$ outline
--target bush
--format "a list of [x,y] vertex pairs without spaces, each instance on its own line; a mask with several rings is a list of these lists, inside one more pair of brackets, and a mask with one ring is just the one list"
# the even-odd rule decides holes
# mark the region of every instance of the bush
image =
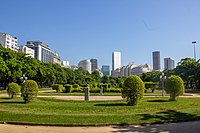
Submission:
[[65,86],[64,84],[65,90],[66,93],[70,93],[72,89],[72,85],[68,84],[66,84]]
[[79,85],[78,84],[74,84],[73,87],[74,88],[79,88]]
[[61,92],[65,90],[66,89],[62,86],[64,85],[58,84],[53,84],[52,87],[53,90],[56,90],[56,92]]
[[182,95],[183,95],[184,89],[184,83],[182,79],[178,76],[169,76],[171,77],[167,78],[166,83],[166,87],[165,89],[166,93],[170,94],[170,101],[175,101],[177,96]]
[[153,92],[155,92],[153,91],[159,87],[159,86],[157,82],[144,82],[145,86],[145,93],[148,91],[146,90],[150,88],[152,91]]
[[122,96],[123,98],[127,98],[127,104],[130,105],[136,105],[142,97],[143,97],[145,88],[144,85],[143,81],[140,79],[141,78],[135,75],[131,75],[133,76],[130,76],[125,79],[122,91]]
[[90,88],[90,93],[100,93],[100,88]]
[[39,88],[38,90],[38,84],[33,80],[28,80],[24,82],[21,89],[21,95],[23,98],[25,102],[26,103],[30,102],[34,99],[33,98],[37,96]]
[[9,83],[7,91],[8,95],[12,97],[11,98],[17,97],[15,96],[19,94],[20,94],[20,88],[18,84],[13,82],[11,83]]
[[121,90],[123,89],[119,88],[109,88],[105,91],[107,92],[116,93],[121,93]]
[[[74,92],[83,92],[83,89],[81,88],[72,88],[71,92],[73,93]],[[84,87],[83,86],[83,88],[84,88]]]

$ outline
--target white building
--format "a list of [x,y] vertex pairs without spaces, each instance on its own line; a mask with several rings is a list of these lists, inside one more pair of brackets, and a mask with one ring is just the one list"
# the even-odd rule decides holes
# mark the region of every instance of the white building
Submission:
[[164,58],[164,69],[166,70],[167,69],[171,69],[175,68],[175,61],[171,58]]
[[22,52],[26,54],[26,56],[30,56],[30,57],[34,58],[34,50],[30,48],[26,47],[28,46],[23,45],[19,47],[19,52]]
[[118,77],[124,77],[132,75],[136,75],[140,76],[144,73],[152,71],[152,67],[151,69],[150,65],[144,64],[146,65],[140,65],[130,64],[126,66],[124,66],[113,71],[112,72],[113,75],[111,76]]
[[14,51],[18,52],[19,50],[18,43],[18,39],[16,37],[12,37],[11,35],[5,33],[1,33],[0,31],[0,43],[4,48],[8,48]]
[[121,67],[121,52],[113,52],[112,55],[112,68],[111,75],[117,77],[115,76],[119,74],[116,74],[116,69],[120,69]]
[[86,70],[91,74],[91,64],[90,60],[83,60],[78,63],[78,67],[81,67]]
[[149,66],[151,65],[146,64],[144,65],[140,65],[132,69],[131,74],[134,75],[140,76],[144,73],[152,71],[151,67]]
[[69,61],[61,61],[61,66],[65,67],[69,67]]
[[112,55],[112,70],[116,70],[117,68],[121,68],[121,52],[113,52]]
[[55,52],[50,49],[47,44],[44,43],[39,41],[28,41],[26,46],[33,49],[34,51],[34,58],[35,58],[41,61],[42,62],[49,62],[54,63]]

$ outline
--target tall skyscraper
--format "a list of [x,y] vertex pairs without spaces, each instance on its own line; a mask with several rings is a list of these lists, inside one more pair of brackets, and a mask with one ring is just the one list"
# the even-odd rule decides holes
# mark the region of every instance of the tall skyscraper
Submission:
[[110,69],[109,65],[102,65],[101,72],[102,70],[103,76],[110,75]]
[[121,67],[121,52],[113,52],[112,55],[112,71],[116,70],[116,69]]
[[160,71],[161,70],[160,59],[160,51],[154,51],[153,54],[153,70],[156,71]]
[[92,72],[97,69],[98,69],[98,66],[97,59],[90,59],[91,65],[91,70]]
[[171,69],[175,68],[175,61],[171,58],[164,58],[164,69],[166,70],[167,69]]

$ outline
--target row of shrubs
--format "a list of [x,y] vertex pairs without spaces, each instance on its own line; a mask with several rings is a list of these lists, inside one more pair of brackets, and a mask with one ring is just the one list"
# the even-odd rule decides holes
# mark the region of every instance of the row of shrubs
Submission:
[[[63,92],[67,93],[80,92],[84,92],[85,87],[82,87],[77,84],[72,85],[68,84],[64,85],[64,86],[60,84],[53,84],[52,87],[53,90],[56,90],[56,92]],[[104,92],[112,92],[121,93],[121,88],[108,88],[108,86],[102,86]],[[90,88],[90,93],[98,93],[100,92],[100,88],[95,87],[97,88],[88,87]]]
[[27,103],[33,100],[33,98],[37,96],[39,88],[38,87],[37,81],[36,83],[34,80],[28,80],[26,81],[21,85],[23,86],[19,86],[17,83],[11,82],[13,83],[9,83],[7,90],[8,95],[12,98],[14,98],[21,93],[21,97],[22,97],[25,103]]

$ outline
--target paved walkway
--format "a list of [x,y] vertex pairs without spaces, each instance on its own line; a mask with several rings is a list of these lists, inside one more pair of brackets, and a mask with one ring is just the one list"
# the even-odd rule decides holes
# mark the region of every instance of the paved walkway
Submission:
[[126,126],[115,126],[95,127],[63,127],[35,126],[30,126],[14,125],[4,124],[0,124],[0,132],[5,133],[50,133],[144,133],[148,132],[155,133],[200,133],[200,121],[196,121],[192,122],[184,122],[180,123],[164,124],[159,124],[143,126],[136,125]]

